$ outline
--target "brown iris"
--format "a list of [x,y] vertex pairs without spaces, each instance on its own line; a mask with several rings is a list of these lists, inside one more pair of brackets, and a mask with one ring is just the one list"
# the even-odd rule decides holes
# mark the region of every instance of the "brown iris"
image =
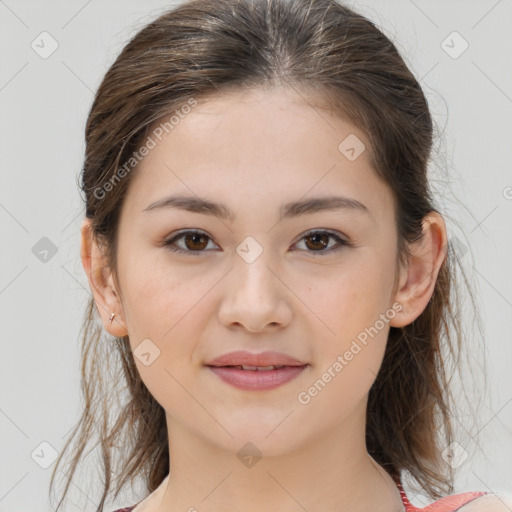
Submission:
[[[192,251],[200,251],[206,247],[208,243],[208,236],[200,233],[188,233],[183,236],[187,248]],[[187,242],[192,240],[192,246]]]
[[[328,241],[331,236],[327,234],[321,233],[315,233],[317,234],[312,234],[305,237],[304,240],[306,240],[306,244],[310,249],[315,250],[319,250],[323,249],[328,246]],[[311,247],[307,242],[307,240],[312,240],[310,239],[316,240],[312,243],[317,246],[315,247]],[[322,241],[317,241],[322,238]]]

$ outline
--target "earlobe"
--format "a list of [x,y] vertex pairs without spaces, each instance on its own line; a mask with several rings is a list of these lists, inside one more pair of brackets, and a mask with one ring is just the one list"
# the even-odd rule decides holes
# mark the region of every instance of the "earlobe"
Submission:
[[394,300],[402,305],[403,309],[389,324],[394,327],[403,327],[413,322],[425,309],[433,294],[438,275],[447,254],[447,243],[446,226],[443,218],[439,213],[432,211],[423,219],[423,234],[421,239],[409,246],[411,254],[407,268],[401,270],[400,280]]
[[127,331],[122,308],[122,304],[111,272],[107,264],[107,259],[102,248],[98,244],[92,232],[90,219],[85,218],[82,224],[81,233],[81,260],[88,279],[89,285],[99,314],[102,319],[105,330],[114,336],[119,337],[127,335]]

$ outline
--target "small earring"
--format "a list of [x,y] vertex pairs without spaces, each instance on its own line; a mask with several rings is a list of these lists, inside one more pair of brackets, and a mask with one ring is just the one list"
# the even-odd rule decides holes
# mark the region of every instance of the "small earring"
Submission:
[[110,323],[111,325],[113,320],[115,316],[115,315],[113,312],[110,317]]

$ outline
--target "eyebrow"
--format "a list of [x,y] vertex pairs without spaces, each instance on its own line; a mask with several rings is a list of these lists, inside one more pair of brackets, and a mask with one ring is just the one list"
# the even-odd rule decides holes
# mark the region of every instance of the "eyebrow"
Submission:
[[[287,203],[281,206],[280,211],[280,220],[323,211],[347,210],[372,216],[369,209],[362,203],[355,199],[341,196],[327,196],[325,197],[316,197],[305,200],[301,200]],[[235,217],[234,213],[225,205],[197,197],[193,196],[184,196],[176,195],[163,198],[152,203],[145,208],[141,213],[154,211],[158,209],[163,209],[172,208],[185,210],[190,212],[211,215],[224,220],[233,221]]]

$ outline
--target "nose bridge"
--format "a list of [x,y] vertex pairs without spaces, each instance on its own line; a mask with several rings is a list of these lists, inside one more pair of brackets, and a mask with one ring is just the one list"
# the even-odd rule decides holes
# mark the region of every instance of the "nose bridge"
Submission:
[[234,262],[235,272],[235,283],[238,289],[246,293],[262,294],[273,286],[275,278],[268,267],[271,266],[271,250],[265,247],[252,236],[248,236],[237,246],[236,251],[237,255]]
[[290,321],[291,315],[284,296],[285,291],[271,269],[276,265],[272,257],[272,251],[263,247],[254,237],[247,237],[237,246],[233,261],[233,266],[227,290],[225,292],[219,314],[220,319],[226,326],[236,324],[243,325],[248,331],[255,332],[269,325],[283,325]]

